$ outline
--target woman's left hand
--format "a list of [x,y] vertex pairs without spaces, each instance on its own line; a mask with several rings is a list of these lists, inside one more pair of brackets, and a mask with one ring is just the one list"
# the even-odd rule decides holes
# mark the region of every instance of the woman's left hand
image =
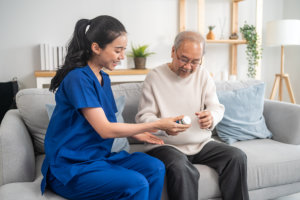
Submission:
[[146,142],[152,144],[160,144],[158,145],[164,144],[164,141],[156,136],[148,132],[144,132],[144,133],[137,134],[132,136],[131,137],[139,141]]

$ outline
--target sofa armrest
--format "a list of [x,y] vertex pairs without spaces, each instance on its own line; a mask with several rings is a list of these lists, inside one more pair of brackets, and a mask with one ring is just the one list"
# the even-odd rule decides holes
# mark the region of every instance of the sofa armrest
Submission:
[[270,100],[265,100],[264,105],[264,112],[263,112],[268,129],[273,133],[273,139],[280,142],[291,144],[300,145],[300,106],[295,104],[288,103]]
[[9,110],[4,117],[1,124],[0,129],[0,186],[8,183],[19,182],[24,182],[33,181],[35,177],[35,158],[33,146],[31,138],[23,121],[18,110]]

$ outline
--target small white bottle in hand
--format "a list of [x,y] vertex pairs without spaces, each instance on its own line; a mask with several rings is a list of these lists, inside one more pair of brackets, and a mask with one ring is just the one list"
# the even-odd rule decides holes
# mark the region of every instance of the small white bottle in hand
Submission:
[[185,116],[180,120],[176,121],[177,123],[182,124],[191,124],[191,118],[189,116]]

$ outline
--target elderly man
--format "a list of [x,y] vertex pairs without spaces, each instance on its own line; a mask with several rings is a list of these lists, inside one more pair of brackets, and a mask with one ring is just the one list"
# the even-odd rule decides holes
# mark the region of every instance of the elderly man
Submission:
[[214,169],[219,174],[219,184],[223,200],[244,200],[249,199],[247,184],[247,158],[244,152],[234,147],[222,143],[216,142],[211,138],[211,131],[222,118],[224,113],[224,106],[220,104],[217,96],[215,84],[207,70],[201,66],[205,47],[205,41],[201,35],[196,32],[186,31],[178,34],[172,48],[172,62],[164,64],[152,70],[147,76],[143,86],[143,91],[136,119],[137,123],[154,121],[159,119],[177,115],[191,116],[191,127],[185,131],[181,133],[169,131],[157,133],[160,138],[164,140],[165,145],[147,145],[147,153],[159,159],[164,162],[166,169],[168,197],[172,200],[198,200],[198,183],[200,175],[198,171],[193,164],[201,164],[206,165]]

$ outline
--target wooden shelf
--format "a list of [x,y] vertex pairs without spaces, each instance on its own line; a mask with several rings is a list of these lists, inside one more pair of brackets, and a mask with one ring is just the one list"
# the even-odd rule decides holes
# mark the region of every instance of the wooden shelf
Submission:
[[[110,75],[145,75],[151,70],[149,69],[117,69],[113,71],[103,70]],[[39,70],[41,71],[35,71],[34,75],[36,76],[34,77],[54,77],[56,73],[56,71],[45,70],[43,71]]]
[[[112,84],[119,83],[138,82],[141,82],[145,80],[147,73],[151,70],[149,69],[117,69],[113,71],[103,70],[110,75],[110,79]],[[48,88],[50,84],[52,79],[55,75],[56,71],[45,70],[43,71],[40,70],[35,72],[34,74],[36,78],[37,88]]]
[[206,43],[216,43],[231,44],[247,44],[247,41],[245,40],[206,40]]
[[151,70],[149,69],[116,69],[112,71],[104,70],[104,71],[110,75],[145,75]]
[[36,76],[34,77],[54,77],[56,73],[56,71],[44,70],[42,71],[35,71],[34,75]]
[[[230,44],[230,53],[231,51],[230,59],[229,74],[232,75],[237,75],[237,45],[243,44],[247,44],[248,43],[244,40],[232,40],[226,39],[228,40],[207,40],[207,43],[214,44]],[[238,33],[238,3],[244,0],[231,0],[231,24],[230,22],[231,28],[231,33]],[[205,37],[205,33],[204,29],[205,25],[205,0],[198,0],[198,31]],[[179,31],[184,31],[186,27],[186,1],[188,0],[179,0]]]

